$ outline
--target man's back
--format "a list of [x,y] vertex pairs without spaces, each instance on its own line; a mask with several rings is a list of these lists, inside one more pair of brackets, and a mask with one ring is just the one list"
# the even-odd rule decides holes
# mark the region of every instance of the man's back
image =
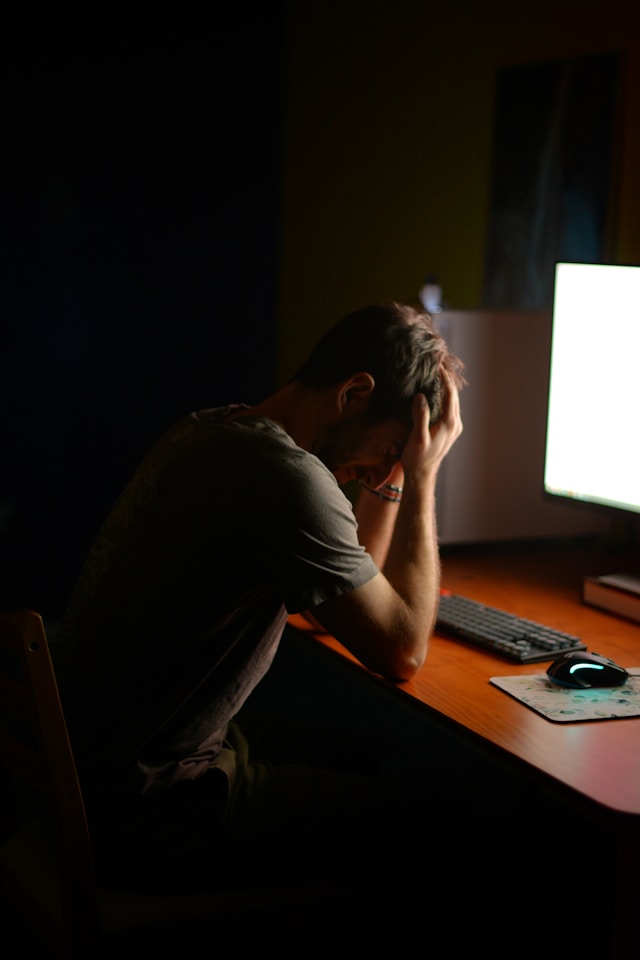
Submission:
[[145,761],[136,790],[193,776],[212,762],[221,746],[227,724],[271,663],[288,612],[306,608],[338,592],[343,579],[350,587],[375,572],[372,562],[358,543],[350,507],[329,471],[314,457],[304,452],[272,421],[257,418],[227,419],[224,409],[191,415],[171,428],[147,455],[115,506],[94,545],[62,625],[55,652],[62,693],[82,777],[89,792],[110,784],[127,761],[140,754]]

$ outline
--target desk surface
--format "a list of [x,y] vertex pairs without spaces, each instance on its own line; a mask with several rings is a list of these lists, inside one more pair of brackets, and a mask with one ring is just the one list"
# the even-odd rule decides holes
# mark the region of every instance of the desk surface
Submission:
[[[490,684],[489,677],[541,673],[548,664],[518,665],[437,634],[432,638],[425,666],[411,681],[396,685],[400,691],[569,788],[610,809],[622,813],[640,814],[640,717],[555,724]],[[582,574],[618,571],[605,567],[600,557],[575,546],[542,544],[531,547],[483,547],[443,551],[442,586],[448,590],[582,636],[588,648],[629,667],[640,667],[640,625],[584,605],[580,599]],[[321,642],[351,659],[355,659],[334,638],[319,634]],[[304,618],[292,617],[293,626],[310,629]]]

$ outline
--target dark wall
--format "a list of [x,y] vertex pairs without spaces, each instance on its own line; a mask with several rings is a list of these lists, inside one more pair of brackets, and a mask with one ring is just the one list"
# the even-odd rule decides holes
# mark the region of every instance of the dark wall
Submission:
[[60,612],[94,532],[140,455],[168,423],[194,408],[237,399],[254,401],[274,386],[274,337],[281,153],[282,26],[277,4],[266,14],[227,15],[212,28],[196,21],[153,26],[97,24],[85,34],[18,24],[2,38],[2,159],[0,167],[0,366],[2,462],[0,473],[0,602],[5,609],[28,604],[55,618]]

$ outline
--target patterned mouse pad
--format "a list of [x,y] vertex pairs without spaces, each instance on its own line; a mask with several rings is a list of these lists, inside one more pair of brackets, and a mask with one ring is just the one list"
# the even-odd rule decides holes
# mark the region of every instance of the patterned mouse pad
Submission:
[[635,717],[640,716],[640,668],[635,668],[625,684],[615,687],[580,690],[565,688],[552,684],[545,675],[523,675],[508,677],[491,677],[490,682],[494,685],[551,721],[558,722],[570,722]]

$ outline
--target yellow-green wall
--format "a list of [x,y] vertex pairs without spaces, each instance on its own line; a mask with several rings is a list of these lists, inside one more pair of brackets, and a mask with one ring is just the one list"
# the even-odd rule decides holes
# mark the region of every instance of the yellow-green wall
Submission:
[[569,2],[547,0],[434,2],[402,0],[288,0],[287,83],[278,319],[278,380],[286,378],[321,333],[346,311],[389,296],[413,302],[428,270],[438,272],[447,302],[455,309],[474,309],[481,305],[492,147],[494,87],[498,67],[620,50],[624,66],[613,249],[615,260],[640,263],[640,7],[625,0]]

